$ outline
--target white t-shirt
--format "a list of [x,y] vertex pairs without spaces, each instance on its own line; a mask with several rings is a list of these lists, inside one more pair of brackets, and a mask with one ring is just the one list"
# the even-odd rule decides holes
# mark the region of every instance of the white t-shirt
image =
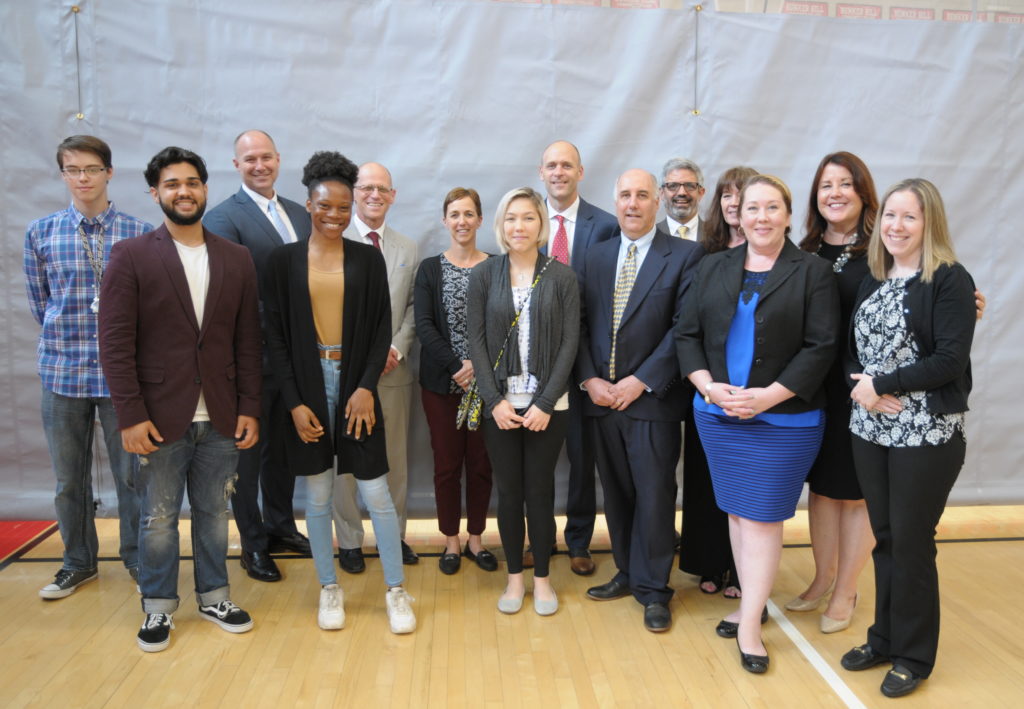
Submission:
[[[183,267],[189,287],[190,294],[198,325],[202,327],[205,304],[209,286],[209,264],[206,243],[193,247],[186,246],[175,240],[174,243]],[[201,390],[192,422],[206,421],[210,420],[204,397]]]

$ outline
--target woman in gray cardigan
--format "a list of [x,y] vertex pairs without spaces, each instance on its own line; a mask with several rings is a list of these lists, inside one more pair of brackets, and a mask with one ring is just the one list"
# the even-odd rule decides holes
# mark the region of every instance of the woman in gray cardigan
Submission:
[[520,188],[505,194],[496,211],[495,234],[502,256],[479,263],[470,276],[467,303],[467,330],[470,354],[483,406],[482,428],[498,491],[498,525],[508,567],[508,584],[497,605],[501,613],[519,612],[525,593],[522,560],[525,532],[524,505],[534,556],[534,608],[539,615],[555,614],[559,603],[549,580],[549,556],[555,537],[553,506],[554,468],[568,428],[568,384],[578,345],[579,323],[579,292],[575,273],[568,267],[539,253],[549,237],[549,222],[543,198],[530,188]]

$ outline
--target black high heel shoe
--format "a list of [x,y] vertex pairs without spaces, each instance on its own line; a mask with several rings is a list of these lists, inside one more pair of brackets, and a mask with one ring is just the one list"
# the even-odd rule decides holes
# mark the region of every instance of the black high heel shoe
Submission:
[[767,672],[769,664],[769,655],[760,655],[748,654],[742,651],[737,636],[737,647],[740,655],[741,665],[746,671],[756,674],[762,674]]

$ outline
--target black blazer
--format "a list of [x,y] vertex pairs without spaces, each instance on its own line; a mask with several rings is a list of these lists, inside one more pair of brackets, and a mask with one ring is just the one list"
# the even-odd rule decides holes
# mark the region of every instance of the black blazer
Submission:
[[[383,417],[377,392],[377,384],[386,362],[391,340],[391,315],[386,266],[381,252],[371,246],[345,240],[341,381],[333,435],[324,435],[315,443],[304,443],[299,437],[289,412],[301,403],[307,405],[326,429],[329,421],[326,396],[308,285],[308,246],[305,241],[280,246],[268,258],[263,276],[263,289],[267,351],[284,405],[271,412],[274,432],[272,455],[294,475],[318,474],[331,467],[336,453],[339,473],[351,473],[360,479],[374,479],[388,471]],[[377,424],[363,442],[342,436],[345,426],[344,409],[349,398],[360,387],[372,391]]]
[[[787,239],[761,291],[755,313],[755,346],[748,387],[765,387],[777,381],[797,395],[769,409],[770,413],[798,413],[823,408],[825,403],[823,380],[831,365],[836,351],[839,318],[838,291],[830,263],[816,255],[804,252]],[[675,337],[680,370],[686,375],[698,370],[709,369],[714,381],[727,383],[726,341],[741,290],[748,245],[744,245],[708,256],[700,265],[684,302],[682,316],[676,328]]]
[[[673,344],[672,332],[695,267],[705,252],[695,243],[656,232],[644,261],[638,273],[621,319],[616,342],[616,380],[633,374],[648,387],[625,411],[628,416],[641,420],[664,421],[681,420],[685,410],[686,398],[681,382]],[[581,308],[582,320],[574,386],[593,377],[609,378],[612,312],[620,239],[612,239],[594,246],[586,254],[584,271],[581,280]],[[605,416],[611,409],[595,405],[588,397],[584,397],[585,413],[590,416]]]
[[[968,397],[972,387],[970,354],[977,317],[973,279],[961,264],[941,265],[927,284],[918,275],[908,281],[904,301],[905,324],[917,343],[921,357],[917,362],[900,368],[891,373],[873,378],[874,389],[878,395],[925,390],[928,410],[936,415],[968,411]],[[876,280],[869,274],[861,284],[850,324],[848,373],[864,371],[857,357],[855,334],[856,313],[862,303],[881,286],[882,282]]]
[[447,314],[442,301],[442,271],[440,255],[423,259],[419,265],[414,286],[414,307],[416,332],[421,344],[419,382],[424,389],[440,394],[450,394],[451,377],[462,368],[462,361],[451,348],[451,337],[448,326]]

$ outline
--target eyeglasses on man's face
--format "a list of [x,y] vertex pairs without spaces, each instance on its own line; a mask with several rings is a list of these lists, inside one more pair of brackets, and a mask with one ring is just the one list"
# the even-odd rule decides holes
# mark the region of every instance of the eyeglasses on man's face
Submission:
[[695,193],[702,187],[699,183],[693,182],[669,182],[663,184],[662,187],[666,192],[673,194],[677,193],[681,187],[686,193]]
[[77,178],[84,174],[90,177],[95,177],[106,172],[108,168],[101,166],[89,166],[84,168],[70,167],[61,169],[61,173],[65,176],[71,178]]

